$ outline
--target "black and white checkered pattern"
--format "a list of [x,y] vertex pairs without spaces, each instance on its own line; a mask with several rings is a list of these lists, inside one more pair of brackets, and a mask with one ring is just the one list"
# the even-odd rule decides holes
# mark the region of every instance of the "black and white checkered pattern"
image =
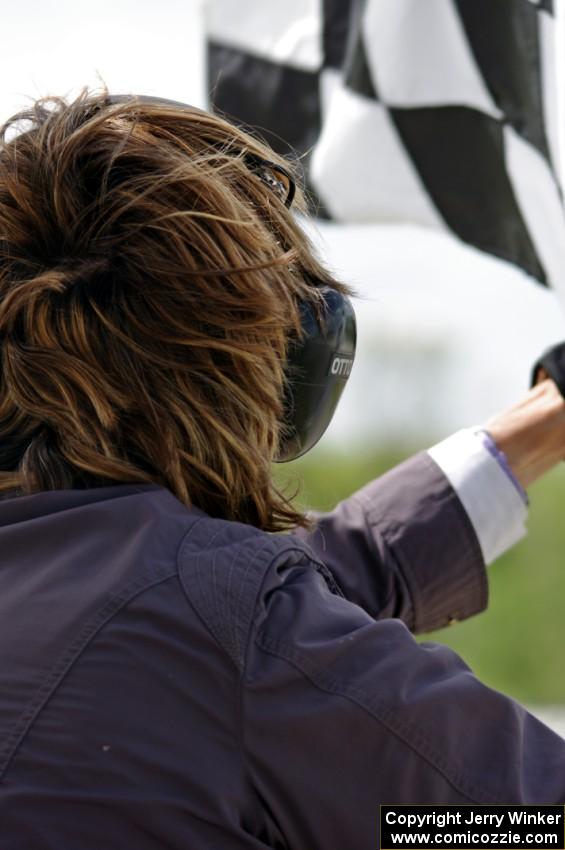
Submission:
[[560,98],[555,54],[558,37],[556,18],[561,1],[537,0],[284,0],[207,0],[209,78],[212,106],[260,130],[277,151],[307,153],[308,179],[321,203],[321,210],[338,221],[409,222],[449,230],[469,244],[516,264],[538,280],[565,290],[565,219],[560,186]]

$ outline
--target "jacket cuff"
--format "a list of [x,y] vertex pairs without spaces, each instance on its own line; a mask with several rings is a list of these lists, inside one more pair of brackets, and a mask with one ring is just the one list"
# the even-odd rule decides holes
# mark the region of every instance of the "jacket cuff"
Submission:
[[488,602],[488,584],[484,560],[476,533],[462,504],[443,472],[427,453],[421,452],[358,491],[352,498],[358,501],[365,515],[368,526],[381,536],[392,553],[410,591],[413,610],[413,632],[425,632],[440,628],[471,616],[485,609]]

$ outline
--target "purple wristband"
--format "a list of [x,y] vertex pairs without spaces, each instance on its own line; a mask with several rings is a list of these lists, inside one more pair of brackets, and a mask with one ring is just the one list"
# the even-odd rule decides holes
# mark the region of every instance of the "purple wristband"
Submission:
[[529,506],[529,499],[527,493],[513,473],[511,469],[506,456],[503,451],[499,449],[495,442],[489,433],[482,428],[475,432],[481,437],[484,446],[498,463],[501,468],[513,484],[518,491],[525,505]]

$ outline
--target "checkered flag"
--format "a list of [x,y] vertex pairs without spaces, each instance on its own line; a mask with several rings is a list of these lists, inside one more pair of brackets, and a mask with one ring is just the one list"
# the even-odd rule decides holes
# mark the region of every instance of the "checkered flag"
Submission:
[[555,57],[558,28],[553,0],[283,0],[209,0],[207,7],[209,79],[213,107],[257,129],[279,152],[305,154],[308,182],[324,215],[346,222],[406,222],[446,229],[471,245],[516,264],[540,282],[565,291],[565,219],[560,186],[560,95]]

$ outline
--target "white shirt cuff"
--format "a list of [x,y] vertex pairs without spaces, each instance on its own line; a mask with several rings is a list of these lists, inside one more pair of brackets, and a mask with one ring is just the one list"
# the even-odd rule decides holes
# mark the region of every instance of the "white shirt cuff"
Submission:
[[430,456],[441,469],[456,492],[476,532],[485,562],[489,564],[517,542],[526,534],[525,522],[528,511],[521,495],[501,466],[484,445],[480,436],[475,433],[475,429],[470,428],[461,430],[428,450]]

